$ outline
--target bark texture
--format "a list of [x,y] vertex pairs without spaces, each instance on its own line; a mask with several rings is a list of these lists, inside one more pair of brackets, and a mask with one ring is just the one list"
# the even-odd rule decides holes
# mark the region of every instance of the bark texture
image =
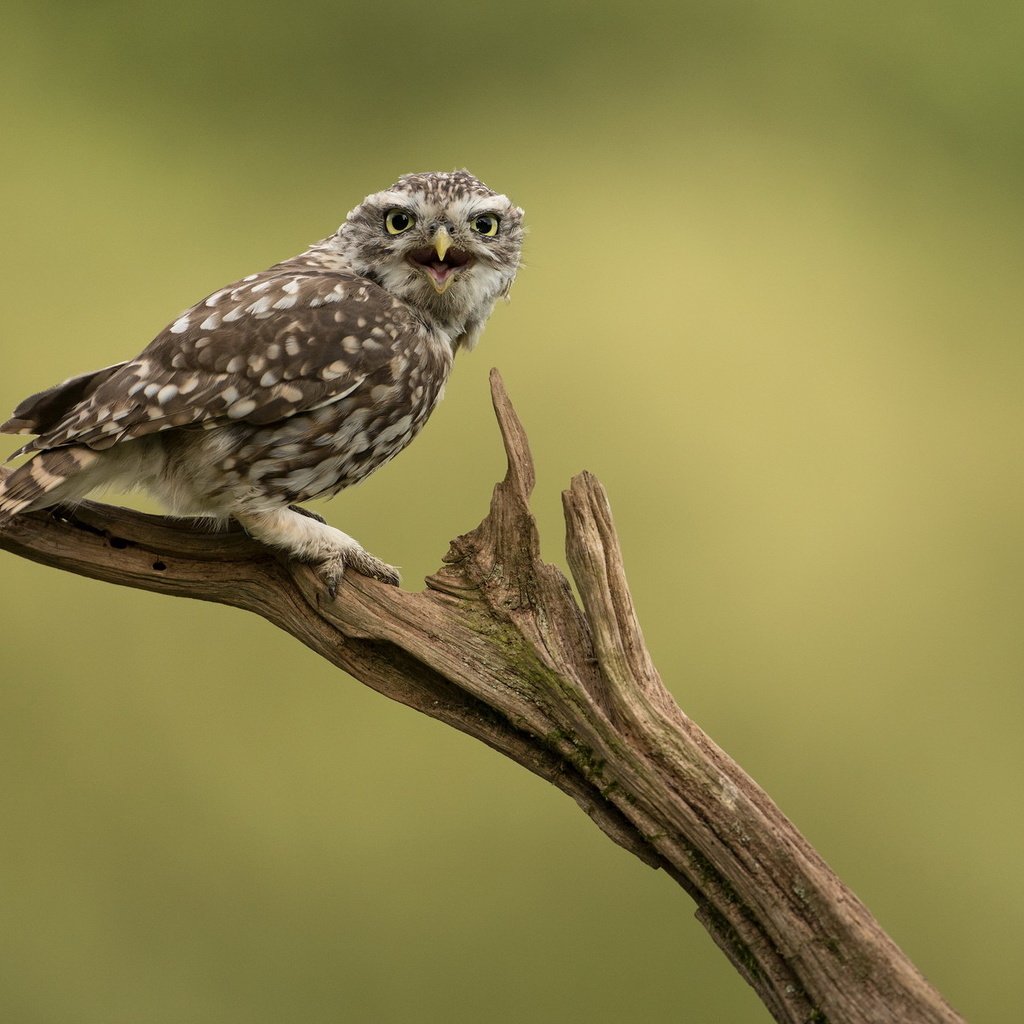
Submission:
[[311,568],[283,562],[240,532],[208,533],[191,523],[85,502],[72,512],[19,516],[0,536],[0,547],[37,562],[121,585],[231,605],[257,613],[373,689],[476,737],[569,794],[608,836],[649,865],[666,870],[696,901],[698,919],[779,1022],[951,1022],[962,1021],[763,791],[679,709],[651,662],[633,606],[607,496],[595,476],[581,472],[563,494],[568,559],[583,608],[560,570],[540,560],[538,531],[528,503],[535,479],[527,438],[496,371],[491,374],[492,397],[508,460],[507,476],[494,489],[489,513],[476,529],[454,540],[441,568],[421,593],[409,593],[350,573],[332,601]]

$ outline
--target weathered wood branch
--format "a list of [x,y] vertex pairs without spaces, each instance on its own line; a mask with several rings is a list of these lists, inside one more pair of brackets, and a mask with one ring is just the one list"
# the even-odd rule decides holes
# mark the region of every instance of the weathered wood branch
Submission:
[[606,494],[595,477],[582,472],[563,495],[568,560],[583,603],[580,609],[562,572],[540,560],[537,526],[528,506],[535,475],[525,432],[495,371],[491,392],[508,459],[508,474],[494,489],[489,513],[477,528],[453,541],[443,567],[415,595],[350,573],[332,602],[311,568],[285,563],[238,531],[212,534],[196,522],[175,521],[88,502],[60,515],[37,513],[17,518],[0,536],[0,547],[37,562],[130,587],[228,604],[259,614],[377,691],[476,737],[568,793],[608,836],[651,866],[664,868],[697,902],[697,917],[779,1022],[953,1022],[961,1020],[762,790],[678,708],[652,664],[634,609]]

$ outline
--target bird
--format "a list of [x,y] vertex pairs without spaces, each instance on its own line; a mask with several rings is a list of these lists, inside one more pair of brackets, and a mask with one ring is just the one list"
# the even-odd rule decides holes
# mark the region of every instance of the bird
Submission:
[[457,351],[474,348],[498,300],[507,298],[520,265],[524,229],[522,209],[466,171],[408,173],[354,207],[337,230],[298,255],[212,292],[175,318],[134,358],[70,378],[21,401],[0,432],[37,435],[9,457],[31,456],[0,479],[0,531],[21,513],[77,502],[99,487],[143,488],[174,516],[202,516],[222,525],[234,520],[253,538],[297,562],[313,565],[333,598],[347,569],[397,586],[399,572],[300,504],[339,493],[387,463],[412,441],[442,397]]

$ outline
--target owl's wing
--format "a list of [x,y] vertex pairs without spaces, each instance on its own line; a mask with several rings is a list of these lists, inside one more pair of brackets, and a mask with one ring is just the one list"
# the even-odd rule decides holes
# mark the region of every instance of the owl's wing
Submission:
[[42,434],[58,423],[76,406],[83,402],[106,380],[125,366],[126,361],[70,378],[22,401],[17,407],[9,420],[0,425],[0,433],[17,434]]
[[217,292],[195,305],[159,334],[136,359],[77,378],[25,400],[4,427],[10,432],[40,432],[21,452],[79,443],[101,450],[122,441],[174,427],[212,427],[235,422],[264,425],[341,399],[374,374],[374,383],[391,383],[386,367],[415,326],[410,315],[378,285],[352,274],[279,266]]

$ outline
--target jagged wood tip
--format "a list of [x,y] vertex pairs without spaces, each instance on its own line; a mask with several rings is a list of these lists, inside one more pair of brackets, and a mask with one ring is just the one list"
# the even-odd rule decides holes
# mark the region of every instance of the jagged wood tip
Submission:
[[498,368],[492,368],[489,377],[492,401],[508,462],[506,482],[514,485],[525,501],[531,495],[535,485],[535,469],[527,435],[522,423],[511,402]]

